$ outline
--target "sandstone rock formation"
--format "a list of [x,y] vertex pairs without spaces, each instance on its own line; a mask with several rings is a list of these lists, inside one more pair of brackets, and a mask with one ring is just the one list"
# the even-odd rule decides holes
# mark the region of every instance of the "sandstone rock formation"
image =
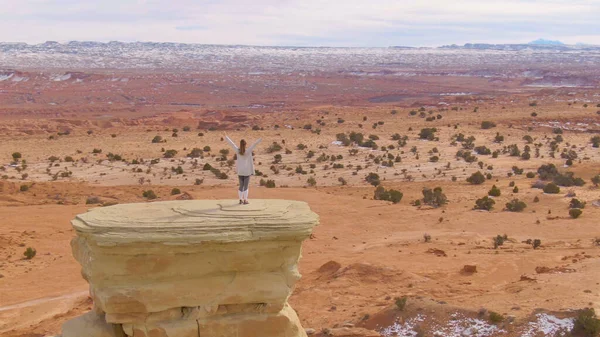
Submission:
[[313,226],[318,225],[318,216],[303,202],[279,200],[255,200],[249,205],[240,205],[234,200],[198,200],[119,205],[94,209],[87,213],[79,215],[71,222],[78,235],[72,242],[73,254],[82,267],[82,275],[89,283],[94,305],[94,311],[63,324],[63,337],[104,336],[161,337],[251,337],[294,337],[306,335],[295,312],[286,302],[300,276],[297,267],[302,241],[310,236]]

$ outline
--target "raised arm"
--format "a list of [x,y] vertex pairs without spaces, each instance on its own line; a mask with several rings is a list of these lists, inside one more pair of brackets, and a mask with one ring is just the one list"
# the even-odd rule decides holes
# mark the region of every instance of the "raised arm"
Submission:
[[237,152],[239,151],[239,150],[235,143],[226,135],[225,134],[225,138],[226,140],[233,149]]
[[249,148],[250,149],[248,149],[251,153],[255,147],[262,141],[262,138],[260,138],[252,144]]

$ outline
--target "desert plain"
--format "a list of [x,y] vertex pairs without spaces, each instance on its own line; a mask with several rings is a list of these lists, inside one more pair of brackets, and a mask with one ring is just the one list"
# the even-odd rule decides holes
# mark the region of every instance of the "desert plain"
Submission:
[[[89,209],[123,203],[207,199],[237,199],[234,158],[223,136],[261,142],[254,151],[256,175],[251,178],[249,195],[251,199],[288,199],[306,201],[321,218],[310,239],[304,242],[299,268],[303,276],[289,300],[304,326],[317,335],[354,336],[535,336],[566,335],[578,310],[591,307],[600,312],[600,177],[600,96],[596,57],[576,62],[577,57],[545,51],[537,53],[462,51],[464,57],[452,53],[391,51],[362,63],[349,56],[338,63],[342,52],[322,51],[318,69],[304,58],[318,51],[301,51],[297,59],[280,51],[259,50],[216,67],[169,67],[168,60],[151,68],[130,66],[70,64],[19,64],[5,51],[0,88],[0,332],[6,337],[58,335],[63,322],[92,308],[79,264],[72,258],[70,242],[75,235],[69,220]],[[386,61],[404,53],[408,59],[405,63]],[[493,61],[463,64],[462,60],[487,58]],[[37,253],[30,259],[23,254],[29,246]],[[437,62],[423,63],[419,56]],[[207,65],[221,64],[210,58]]]

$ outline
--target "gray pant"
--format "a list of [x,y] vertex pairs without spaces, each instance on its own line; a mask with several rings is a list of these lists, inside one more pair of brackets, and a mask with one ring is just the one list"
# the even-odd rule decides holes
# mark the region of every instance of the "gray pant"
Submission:
[[240,174],[239,179],[239,190],[240,192],[244,192],[248,190],[249,186],[249,184],[250,176],[241,176]]

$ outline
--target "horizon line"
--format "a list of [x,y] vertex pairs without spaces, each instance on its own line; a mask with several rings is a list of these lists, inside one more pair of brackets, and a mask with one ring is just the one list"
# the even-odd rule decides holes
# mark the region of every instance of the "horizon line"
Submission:
[[[72,40],[64,41],[48,40],[38,43],[31,43],[19,41],[0,41],[0,44],[23,44],[29,46],[34,46],[52,43],[63,45],[67,45],[70,43],[86,43],[109,44],[113,43],[128,44],[145,43],[168,44],[193,45],[229,47],[249,47],[294,48],[333,48],[360,49],[374,49],[397,48],[426,49],[431,49],[449,47],[464,47],[468,45],[510,46],[523,46],[525,45],[539,47],[600,47],[599,45],[583,43],[579,42],[575,44],[566,44],[559,41],[555,41],[542,39],[539,39],[524,43],[500,43],[478,42],[469,42],[462,44],[453,43],[434,46],[420,46],[400,45],[378,46],[364,46],[360,47],[354,46],[338,46],[316,45],[295,46],[295,45],[277,45],[229,44],[196,43],[165,41],[126,41],[112,40],[107,42],[91,40]],[[537,44],[533,42],[540,41],[557,42],[559,43],[541,43]]]

